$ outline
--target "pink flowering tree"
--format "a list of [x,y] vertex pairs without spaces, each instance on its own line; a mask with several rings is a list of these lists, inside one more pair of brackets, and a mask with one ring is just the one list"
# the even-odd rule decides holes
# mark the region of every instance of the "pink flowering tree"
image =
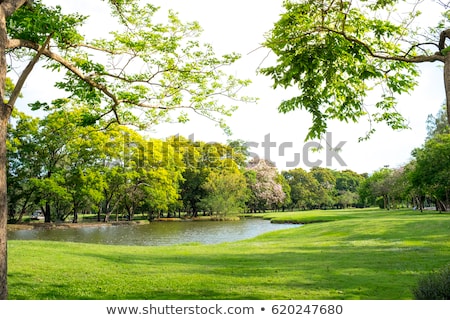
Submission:
[[283,203],[286,198],[286,194],[283,189],[283,186],[281,182],[281,177],[273,163],[267,160],[253,159],[249,164],[247,170],[247,179],[251,194],[248,204],[250,211],[254,212],[259,211],[264,211],[269,208],[279,207]]

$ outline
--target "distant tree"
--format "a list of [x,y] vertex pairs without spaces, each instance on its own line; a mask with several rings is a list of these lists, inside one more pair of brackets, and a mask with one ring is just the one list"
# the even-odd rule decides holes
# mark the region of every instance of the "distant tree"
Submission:
[[283,173],[277,175],[277,182],[281,185],[283,193],[285,194],[284,200],[280,203],[278,204],[278,208],[282,210],[283,212],[287,208],[292,207],[291,191],[291,187],[290,185],[283,174]]
[[336,197],[337,204],[340,206],[345,207],[359,203],[359,197],[358,190],[364,178],[363,176],[353,171],[349,170],[345,170],[341,171],[335,171],[334,174],[336,179],[336,183],[335,187],[337,196]]
[[365,179],[363,175],[357,173],[351,170],[345,170],[341,171],[334,171],[335,176],[336,180],[336,189],[340,191],[343,190],[347,191],[356,192],[357,191],[359,186],[364,179]]
[[219,216],[226,216],[226,215],[239,213],[244,207],[249,194],[245,177],[241,171],[237,170],[224,170],[220,171],[211,171],[202,187],[206,190],[206,196],[201,201],[203,207],[208,208],[209,211]]
[[[11,132],[9,136],[9,149],[8,158],[10,162],[8,177],[12,183],[20,181],[20,185],[14,185],[18,189],[13,192],[17,194],[17,190],[25,190],[32,191],[33,200],[34,204],[41,208],[44,214],[46,223],[52,221],[51,208],[52,202],[65,210],[56,212],[59,219],[66,216],[70,207],[70,195],[67,190],[75,190],[71,187],[63,186],[70,175],[66,166],[70,161],[70,156],[74,160],[72,164],[81,164],[91,161],[95,156],[93,150],[83,152],[79,145],[75,147],[76,143],[89,144],[93,141],[82,134],[87,132],[86,128],[78,127],[77,123],[80,119],[81,111],[67,112],[58,110],[49,114],[42,119],[33,119],[20,114],[16,125],[11,127]],[[72,175],[79,169],[72,167]],[[25,202],[31,199],[22,198]],[[11,194],[10,201],[14,198]]]
[[[279,111],[284,113],[297,109],[304,109],[311,113],[313,124],[310,128],[307,138],[318,137],[325,133],[330,120],[357,122],[366,117],[371,125],[366,138],[375,131],[373,123],[383,122],[393,129],[402,129],[408,127],[404,117],[396,109],[397,96],[412,91],[416,85],[418,74],[417,63],[438,62],[443,64],[444,81],[446,88],[448,122],[450,118],[450,52],[445,41],[450,37],[448,3],[441,0],[443,20],[429,21],[435,24],[430,26],[418,25],[417,19],[420,15],[421,6],[437,5],[428,1],[413,1],[407,5],[405,1],[395,0],[357,1],[335,0],[287,0],[283,2],[284,11],[267,36],[264,46],[271,50],[278,58],[275,65],[261,69],[261,73],[272,78],[274,87],[295,87],[298,91],[297,95],[282,102],[279,107]],[[376,96],[380,98],[370,107],[365,102],[369,92],[374,89],[378,89]],[[392,18],[392,12],[396,12],[396,16]]]
[[297,168],[286,171],[281,172],[290,187],[290,196],[293,207],[303,209],[312,208],[318,204],[318,191],[320,187],[318,182],[310,172],[308,172],[301,168]]
[[391,203],[392,195],[394,188],[394,183],[393,174],[394,170],[389,168],[383,168],[376,171],[370,175],[367,179],[363,181],[359,190],[360,196],[364,204],[373,205],[377,203],[377,200],[381,200],[380,207],[387,209],[391,209]]
[[446,134],[450,133],[450,127],[447,114],[445,110],[446,109],[442,109],[434,116],[430,114],[428,117],[426,122],[427,126],[427,138],[429,139],[439,134]]
[[286,194],[284,193],[282,184],[280,183],[279,174],[274,164],[269,161],[260,159],[252,159],[249,163],[247,170],[250,172],[247,175],[248,179],[248,183],[251,193],[248,205],[251,211],[261,210],[264,211],[271,208],[280,206],[286,198]]
[[42,160],[40,157],[40,146],[35,142],[38,136],[39,126],[39,119],[28,116],[21,112],[15,111],[13,117],[15,125],[9,124],[7,145],[8,151],[7,157],[8,163],[7,179],[9,187],[8,194],[9,220],[16,222],[21,222],[25,214],[40,208],[36,204],[35,197],[37,189],[31,183],[31,179],[40,175],[42,168],[41,164]]
[[436,208],[441,211],[447,211],[450,207],[450,134],[440,134],[426,141],[423,147],[414,150],[413,154],[415,158],[415,166],[411,173],[412,185],[420,190],[433,199],[436,203]]
[[198,212],[203,209],[201,204],[202,200],[207,197],[207,192],[204,186],[210,174],[214,171],[219,172],[223,170],[235,170],[242,165],[242,160],[239,152],[233,147],[229,145],[218,143],[207,143],[199,141],[195,142],[183,138],[179,143],[183,157],[183,161],[186,169],[183,173],[183,180],[181,183],[181,197],[186,211],[191,213],[193,216],[197,216]]
[[312,175],[316,180],[319,184],[319,188],[317,191],[318,201],[319,207],[324,208],[333,206],[336,202],[336,179],[334,171],[328,168],[316,167],[310,169]]

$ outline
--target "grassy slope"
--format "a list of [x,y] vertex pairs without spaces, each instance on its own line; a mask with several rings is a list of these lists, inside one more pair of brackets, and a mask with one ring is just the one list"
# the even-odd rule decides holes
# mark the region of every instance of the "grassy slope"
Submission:
[[345,211],[323,211],[276,214],[277,220],[284,219],[291,221],[329,221],[325,223],[310,224],[297,228],[269,233],[250,240],[216,245],[182,245],[167,247],[133,247],[34,241],[9,241],[9,285],[10,299],[253,299],[412,299],[411,289],[415,284],[419,275],[450,263],[450,216],[431,213],[422,214],[415,212],[387,212],[379,210],[349,210]]

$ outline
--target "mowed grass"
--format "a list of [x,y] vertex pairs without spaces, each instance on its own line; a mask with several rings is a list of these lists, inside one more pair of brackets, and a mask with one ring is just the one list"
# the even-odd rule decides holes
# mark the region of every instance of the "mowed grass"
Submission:
[[431,212],[423,213],[411,211],[387,211],[372,209],[359,210],[320,211],[270,214],[278,222],[284,220],[294,222],[327,221],[303,225],[297,228],[268,233],[249,240],[215,245],[181,245],[166,247],[113,246],[62,242],[24,241],[9,241],[9,299],[190,299],[194,300],[209,299],[217,300],[242,299],[413,299],[412,290],[420,276],[450,263],[450,215]]

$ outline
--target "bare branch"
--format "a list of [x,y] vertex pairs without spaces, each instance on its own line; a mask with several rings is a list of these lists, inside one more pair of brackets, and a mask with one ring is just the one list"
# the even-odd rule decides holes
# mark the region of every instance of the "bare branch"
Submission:
[[426,52],[426,50],[421,47],[424,46],[434,46],[438,48],[439,49],[438,45],[436,43],[430,42],[423,42],[425,43],[412,44],[410,48],[405,54],[404,56],[407,57],[416,47],[424,52]]

